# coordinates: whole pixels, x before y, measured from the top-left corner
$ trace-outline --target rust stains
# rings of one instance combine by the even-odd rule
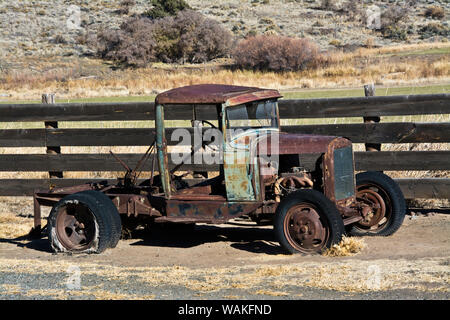
[[[280,98],[281,96],[277,90],[265,89],[250,87],[228,85],[206,84],[201,84],[177,88],[158,94],[155,100],[156,104],[220,104],[227,103],[231,106],[245,103],[253,101],[271,98]]]

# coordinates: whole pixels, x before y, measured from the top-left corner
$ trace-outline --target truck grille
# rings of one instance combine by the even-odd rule
[[[353,155],[352,146],[338,149],[334,149],[334,160],[335,192],[335,196],[336,200],[345,199],[349,197],[354,196],[355,192],[354,170]]]

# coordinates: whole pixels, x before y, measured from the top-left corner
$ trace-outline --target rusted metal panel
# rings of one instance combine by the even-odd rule
[[[279,133],[273,133],[261,139],[258,143],[258,154],[268,154],[272,155],[279,154],[303,154],[322,153],[326,152],[329,143],[337,137],[300,134],[290,134],[281,132]]]
[[[166,197],[170,197],[171,191],[169,171],[168,157],[167,148],[167,141],[165,136],[164,117],[164,109],[162,105],[156,104],[155,109],[156,119],[155,123],[157,135],[156,138],[157,154],[159,167],[159,171],[161,174],[161,179],[164,192]]]
[[[327,150],[324,156],[323,167],[324,192],[327,197],[332,201],[344,207],[348,207],[352,203],[356,201],[355,195],[349,197],[344,199],[336,199],[335,190],[335,179],[334,150],[337,149],[349,147],[352,147],[352,142],[344,138],[335,138],[327,145]],[[353,171],[354,173],[354,162],[352,159]]]
[[[224,155],[223,160],[224,162],[223,167],[227,198],[230,201],[237,201],[256,200],[259,196],[259,173],[258,164],[252,161],[256,153],[251,149],[255,147],[252,143],[258,136],[268,134],[259,130],[249,129],[233,138],[224,132],[224,138],[225,142],[223,146]],[[222,104],[223,115],[229,104]],[[222,127],[226,127],[225,122]]]
[[[200,85],[195,85],[176,88],[159,94],[155,99],[156,104],[222,104],[228,101],[230,106],[268,98],[280,98],[281,96],[277,90],[264,89],[253,87],[236,86],[228,85],[204,84]]]
[[[261,202],[240,202],[218,201],[197,201],[175,200],[169,199],[166,208],[167,217],[162,219],[168,221],[178,221],[198,219],[199,221],[215,223],[218,222],[224,222],[229,220],[254,211],[264,204]]]
[[[153,208],[148,197],[141,195],[131,194],[106,194],[111,198],[113,203],[117,208],[120,214],[125,214],[128,216],[132,216],[145,215],[157,217],[163,215],[157,209]]]
[[[240,150],[234,152],[231,150],[224,153],[224,173],[227,196],[229,201],[255,200],[255,192],[253,188],[252,181],[253,176],[249,174],[249,167],[250,163],[249,152]]]

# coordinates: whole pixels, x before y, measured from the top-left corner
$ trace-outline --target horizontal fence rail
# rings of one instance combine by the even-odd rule
[[[116,129],[16,129],[0,130],[0,147],[36,147],[59,146],[145,146],[151,143],[155,137],[155,130],[142,128],[118,128]],[[450,123],[445,122],[441,123],[372,123],[350,124],[308,125],[282,126],[282,131],[290,133],[297,133],[340,136],[345,137],[356,143],[368,142],[373,143],[441,143],[450,142]],[[183,145],[179,142],[170,139],[173,128],[169,128],[166,132],[169,138],[168,145]],[[193,128],[182,128],[188,131],[193,135]]]
[[[285,100],[279,100],[279,111],[281,119],[315,118],[359,117],[376,116],[411,115],[438,114],[450,114],[450,94],[437,94],[433,95],[417,95],[374,97],[364,97],[317,99]],[[150,102],[125,103],[74,103],[52,104],[0,104],[0,122],[8,122],[53,121],[103,121],[154,120],[154,103]],[[192,109],[188,106],[178,105],[165,110],[165,120],[181,120],[192,119]],[[213,106],[204,108],[198,116],[205,120],[213,120],[217,117]]]
[[[125,169],[109,154],[47,154],[17,155],[0,155],[0,171],[25,171],[29,172],[42,171],[120,171]],[[382,151],[380,152],[355,152],[355,169],[363,171],[371,170],[388,171],[413,170],[450,170],[450,151]],[[219,171],[219,164],[194,164],[194,157],[188,156],[180,168],[180,171],[186,170],[203,171]],[[142,158],[143,154],[116,154],[119,158],[132,167]],[[318,156],[313,155],[302,155],[302,165],[313,169]],[[169,167],[174,168],[178,164],[176,161],[181,155],[172,153],[169,156]],[[143,167],[144,171],[151,171],[152,156],[151,155]],[[212,154],[203,154],[207,156]]]
[[[413,115],[450,114],[450,94],[438,94],[434,95],[421,95],[324,99],[279,100],[280,115],[281,119],[301,119],[322,118],[400,116]],[[153,125],[150,121],[147,128],[103,128],[71,129],[52,127],[37,129],[8,129],[0,130],[0,148],[56,147],[117,146],[149,146],[155,137]],[[154,103],[150,102],[132,103],[0,104],[0,122],[27,122],[74,121],[92,122],[105,121],[139,121],[154,120]],[[350,139],[355,143],[391,144],[410,143],[450,143],[450,122],[433,123],[403,122],[381,123],[366,123],[301,125],[282,125],[283,132],[340,136]],[[123,167],[109,154],[26,154],[26,148],[22,154],[9,154],[6,148],[0,155],[0,172],[12,172],[79,171],[86,172],[123,171]],[[355,152],[355,162],[356,170],[398,171],[409,170],[425,171],[430,170],[450,170],[450,150],[445,148],[440,151],[401,151]],[[45,189],[51,186],[69,186],[91,181],[98,182],[106,179],[0,179],[0,196],[20,196],[31,195],[35,189]],[[444,178],[396,179],[407,198],[450,198],[450,179]],[[192,106],[180,105],[165,109],[166,120],[190,120],[192,116]],[[178,170],[211,171],[218,171],[219,165],[185,164]],[[205,120],[216,120],[215,106],[201,106],[202,111],[198,113]],[[132,168],[143,154],[130,153],[117,155]],[[314,166],[317,156],[304,157],[304,166]],[[175,129],[167,128],[168,145],[178,145],[179,141],[170,140],[171,132]],[[169,154],[169,167],[174,168],[173,157]],[[144,170],[150,170],[151,159],[144,165]],[[193,135],[193,128],[184,128]]]

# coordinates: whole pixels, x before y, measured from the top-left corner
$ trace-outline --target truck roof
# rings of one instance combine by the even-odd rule
[[[259,100],[282,97],[277,90],[253,87],[213,84],[201,84],[199,85],[194,85],[177,88],[158,94],[155,99],[156,104],[219,104],[226,103],[230,106],[232,106]]]

